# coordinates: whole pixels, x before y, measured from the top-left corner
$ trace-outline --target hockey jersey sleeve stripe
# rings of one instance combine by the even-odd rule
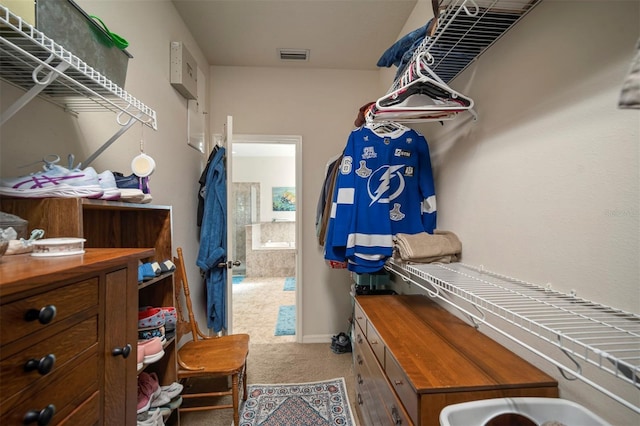
[[[339,209],[339,205],[347,205],[351,206],[354,204],[355,194],[355,188],[339,188],[336,195],[336,200],[332,204],[330,216],[332,218],[336,218],[338,209]]]
[[[347,204],[352,205],[354,204],[355,196],[355,188],[339,188],[336,201],[339,204]]]
[[[374,234],[354,233],[350,233],[347,240],[347,248],[360,247],[374,247],[381,248],[384,252],[383,248],[393,248],[393,240],[391,235],[385,234]]]
[[[437,211],[436,202],[436,196],[432,195],[423,200],[422,207],[422,213],[426,213],[428,214],[433,213]]]

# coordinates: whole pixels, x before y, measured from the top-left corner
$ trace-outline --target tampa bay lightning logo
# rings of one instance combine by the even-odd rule
[[[384,165],[376,170],[369,178],[367,182],[367,190],[371,200],[370,206],[377,202],[384,203],[388,203],[398,197],[403,191],[405,187],[405,183],[404,176],[398,171],[405,166],[403,165]]]

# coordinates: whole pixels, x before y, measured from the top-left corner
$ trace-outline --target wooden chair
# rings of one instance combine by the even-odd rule
[[[180,407],[178,411],[200,411],[218,409],[233,409],[233,417],[235,426],[239,424],[239,388],[242,381],[243,393],[243,401],[247,399],[246,367],[249,343],[249,334],[236,334],[220,336],[207,336],[202,333],[194,317],[182,248],[177,248],[178,257],[174,257],[176,284],[176,301],[177,319],[176,330],[178,343],[182,336],[191,335],[191,340],[181,346],[177,351],[178,365],[177,377],[179,381],[183,382],[193,378],[204,378],[231,377],[231,389],[220,391],[207,391],[188,394],[186,385],[182,395],[183,400],[196,399],[203,405],[195,406]],[[227,395],[232,395],[232,404],[213,404],[210,397],[219,397]],[[180,301],[180,286],[183,290],[189,319],[184,318]]]

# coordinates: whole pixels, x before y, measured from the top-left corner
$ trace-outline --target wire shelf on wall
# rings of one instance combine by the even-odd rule
[[[14,114],[35,97],[39,96],[69,111],[75,112],[86,111],[111,111],[118,114],[117,120],[120,125],[137,121],[157,130],[156,112],[135,98],[73,54],[0,4],[0,78],[13,85],[23,89],[28,92],[2,113],[0,124],[5,122]]]
[[[404,280],[419,286],[430,295],[452,305],[482,324],[487,325],[504,336],[537,354],[557,366],[566,378],[565,372],[583,381],[639,414],[638,400],[631,402],[587,377],[583,373],[580,362],[585,362],[615,377],[640,389],[640,315],[627,312],[556,291],[461,263],[443,264],[406,264],[391,260],[386,267]],[[576,369],[570,368],[494,325],[490,319],[500,319],[559,349],[570,358]],[[459,301],[467,302],[476,308],[477,312],[468,311]]]
[[[420,54],[425,54],[429,59],[427,64],[440,79],[448,83],[463,71],[542,0],[441,0],[439,8],[439,14],[437,27],[433,36],[425,38],[413,55],[414,61]],[[388,93],[398,89],[406,79],[397,78]]]

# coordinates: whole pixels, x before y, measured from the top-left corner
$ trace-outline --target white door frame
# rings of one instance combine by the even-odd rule
[[[302,270],[302,228],[301,224],[302,212],[302,136],[298,135],[267,135],[245,134],[234,134],[232,144],[241,143],[290,144],[295,145],[295,171],[296,193],[295,228],[295,234],[296,274],[295,278],[296,288],[296,342],[302,343],[302,287],[302,279],[300,271]],[[233,146],[229,146],[227,150],[232,151]]]

